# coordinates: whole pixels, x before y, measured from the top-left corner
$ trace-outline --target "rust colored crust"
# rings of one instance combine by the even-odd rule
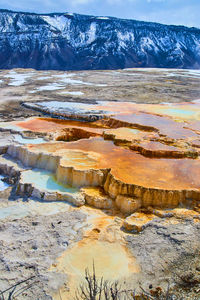
[[[78,128],[65,128],[60,131],[55,138],[56,141],[67,141],[65,142],[71,141],[75,141],[81,139],[87,139],[91,137],[100,136],[100,134],[86,131],[86,130]]]
[[[154,158],[187,158],[185,157],[192,158],[197,158],[198,156],[198,151],[197,151],[190,149],[189,150],[185,149],[179,149],[173,146],[165,145],[159,142],[154,141],[150,141],[148,142],[137,144],[133,144],[129,146],[130,149],[138,152],[147,157]]]
[[[187,159],[189,158],[180,159],[148,158],[129,150],[114,145],[112,141],[106,141],[101,138],[91,138],[67,143],[48,143],[44,144],[27,146],[31,151],[48,153],[52,155],[62,155],[63,160],[69,156],[68,151],[71,150],[82,151],[88,153],[93,153],[94,157],[96,157],[95,162],[95,168],[98,169],[110,168],[113,175],[122,182],[129,184],[133,184],[149,188],[153,188],[171,190],[179,190],[200,189],[199,177],[200,171],[200,159]],[[82,169],[88,169],[87,165],[87,161],[84,160],[83,162],[79,162]]]
[[[96,133],[98,134],[102,134],[104,129],[101,127],[104,127],[99,125],[99,126],[94,123],[86,122],[75,121],[71,120],[69,121],[50,118],[32,118],[25,121],[17,122],[15,122],[15,125],[27,130],[35,132],[39,132],[50,133],[66,128],[71,128],[84,129],[90,132]]]

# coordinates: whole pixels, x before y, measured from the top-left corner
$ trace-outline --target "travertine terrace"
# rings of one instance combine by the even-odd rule
[[[48,214],[53,236],[57,229],[59,247],[52,249],[51,259],[38,272],[43,272],[48,269],[58,278],[51,289],[42,284],[46,294],[38,294],[40,299],[59,299],[58,289],[64,299],[72,300],[76,280],[80,281],[84,271],[84,258],[87,263],[98,255],[97,267],[106,278],[118,272],[115,278],[119,280],[125,277],[139,280],[147,270],[131,242],[139,232],[143,234],[152,228],[179,226],[177,230],[184,230],[182,222],[190,216],[197,227],[199,222],[200,202],[200,184],[199,180],[200,170],[200,92],[199,88],[200,76],[199,71],[159,70],[130,70],[65,73],[29,70],[1,71],[0,78],[3,82],[1,92],[2,100],[0,130],[0,153],[1,191],[2,199],[6,198],[6,205],[3,200],[0,209],[0,217],[4,221],[14,219],[17,212],[17,219],[29,218],[26,224],[34,223],[35,214],[41,223],[47,224]],[[72,228],[68,225],[62,225],[65,212],[67,218],[72,218]],[[121,266],[114,263],[118,258],[122,260],[124,268],[121,277],[118,270]],[[65,235],[62,228],[68,228],[69,242],[63,241]],[[117,247],[112,255],[104,256],[103,249],[110,252],[113,247]],[[6,108],[5,101],[9,98],[10,106]],[[63,273],[69,275],[68,281],[63,277]],[[16,201],[14,208],[11,204],[10,199]],[[64,288],[64,283],[69,286],[70,292]],[[48,235],[43,225],[41,232]],[[47,244],[47,248],[53,247],[53,243]],[[166,92],[170,86],[171,95]],[[42,259],[42,251],[37,260]],[[139,245],[144,242],[138,238]],[[159,237],[155,243],[159,246]],[[108,261],[109,269],[106,264],[103,260]],[[47,294],[54,298],[45,298]],[[74,269],[79,274],[77,279]],[[34,252],[38,247],[33,245]],[[81,257],[79,263],[76,257]],[[9,253],[6,259],[10,260]],[[49,240],[48,236],[42,238]]]
[[[54,173],[56,182],[78,188],[87,187],[100,187],[104,189],[105,193],[115,200],[116,204],[120,208],[119,200],[121,196],[127,198],[127,204],[132,200],[134,204],[130,205],[130,210],[125,209],[126,213],[131,213],[140,208],[149,206],[172,207],[181,204],[187,205],[187,201],[200,199],[200,188],[198,176],[200,170],[199,149],[195,144],[199,136],[198,127],[200,123],[198,112],[200,106],[199,102],[183,103],[171,105],[166,103],[161,105],[147,105],[128,103],[101,102],[96,104],[89,104],[69,103],[65,102],[62,109],[62,103],[43,102],[33,104],[33,108],[55,116],[66,117],[74,119],[76,115],[77,121],[71,121],[43,118],[30,119],[20,122],[4,123],[2,127],[18,131],[25,130],[46,134],[47,143],[25,145],[21,146],[10,145],[5,152],[13,158],[20,160],[25,167],[40,169]],[[98,117],[97,121],[85,123],[77,120],[87,117],[89,111],[89,119],[94,115]],[[32,104],[27,105],[31,108]]]
[[[200,171],[199,148],[195,146],[199,136],[198,127],[200,123],[198,112],[200,105],[197,101],[191,103],[148,105],[120,102],[100,102],[95,104],[73,103],[68,102],[62,103],[46,102],[30,104],[24,103],[24,105],[57,117],[67,117],[68,121],[50,118],[34,118],[19,122],[3,123],[2,130],[11,129],[22,133],[28,131],[35,133],[42,133],[46,141],[39,144],[15,145],[8,145],[7,150],[3,149],[3,154],[20,161],[25,168],[39,169],[50,172],[57,183],[78,189],[76,194],[73,189],[72,197],[63,198],[57,194],[57,199],[68,199],[79,206],[84,204],[84,196],[86,192],[82,193],[81,187],[103,188],[106,197],[110,197],[115,205],[123,212],[130,214],[142,207],[175,207],[181,204],[186,206],[193,201],[199,202],[200,198],[200,187],[198,176]],[[30,186],[32,181],[26,182],[26,176],[22,175],[19,185],[19,192],[24,191],[23,187],[27,182]],[[33,185],[28,191],[30,195],[37,195]],[[36,192],[39,197],[47,199],[42,192]],[[94,115],[97,120],[92,122],[91,119]],[[78,121],[84,118],[89,122]],[[100,206],[93,201],[94,206]]]

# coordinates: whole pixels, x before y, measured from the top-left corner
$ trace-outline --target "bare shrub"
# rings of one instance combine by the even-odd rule
[[[163,291],[162,288],[158,287],[147,292],[141,286],[141,294],[135,293],[135,289],[127,289],[122,287],[118,282],[111,282],[103,279],[103,277],[98,279],[96,275],[94,263],[93,264],[93,270],[91,275],[87,267],[85,271],[85,281],[82,283],[80,285],[76,291],[74,300],[180,300],[183,298],[177,298],[174,294],[170,292],[170,287],[169,283],[166,291]]]
[[[26,290],[30,289],[33,285],[37,284],[38,281],[36,280],[35,282],[35,276],[32,276],[25,280],[19,282],[6,289],[2,291],[0,289],[0,300],[11,300],[18,299],[18,296],[22,295]]]

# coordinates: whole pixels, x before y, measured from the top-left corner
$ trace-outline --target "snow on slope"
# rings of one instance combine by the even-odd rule
[[[0,10],[0,68],[12,68],[16,67],[42,69],[78,70],[85,69],[112,69],[136,67],[191,68],[200,68],[200,29],[180,26],[170,26],[154,23],[144,22],[132,20],[126,20],[108,17],[97,17],[74,14],[70,13],[56,14],[40,14],[22,13],[3,10]]]

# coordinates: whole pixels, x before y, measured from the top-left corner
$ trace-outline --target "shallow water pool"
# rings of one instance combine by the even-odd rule
[[[34,187],[40,190],[46,190],[50,192],[72,193],[75,193],[79,191],[79,189],[71,187],[71,186],[61,184],[57,183],[57,182],[54,175],[53,176],[51,172],[36,169],[32,170],[28,170],[23,172],[21,176],[22,182],[26,183],[30,183],[34,185]]]
[[[22,144],[38,144],[45,143],[45,140],[42,138],[25,138],[19,134],[15,135],[14,136],[14,140],[19,143]]]
[[[0,175],[0,191],[2,191],[8,188],[10,186],[8,184],[1,180],[5,177],[2,175]]]

